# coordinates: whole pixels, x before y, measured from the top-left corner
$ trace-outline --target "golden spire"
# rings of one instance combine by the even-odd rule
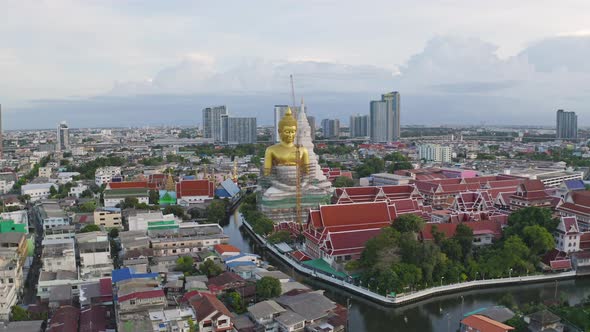
[[[167,178],[167,182],[165,186],[165,190],[168,191],[173,191],[175,190],[175,186],[174,181],[171,170],[170,169]]]

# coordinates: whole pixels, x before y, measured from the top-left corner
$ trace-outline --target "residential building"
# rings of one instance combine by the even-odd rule
[[[50,272],[41,270],[37,287],[37,296],[44,302],[50,301],[55,293],[63,293],[67,288],[67,294],[71,297],[78,297],[80,294],[80,289],[83,284],[94,282],[99,280],[97,279],[79,279],[77,273],[77,272],[66,270],[59,270],[56,272]]]
[[[551,331],[563,332],[565,327],[563,323],[561,323],[561,318],[550,311],[545,309],[541,311],[531,314],[525,317],[525,321],[529,321],[528,330],[532,332]]]
[[[47,239],[42,242],[43,249],[41,258],[42,262],[42,270],[48,272],[68,271],[77,272],[76,259],[76,254],[74,240],[72,239],[48,240]]]
[[[0,213],[0,220],[11,220],[16,224],[22,224],[26,230],[26,233],[28,233],[29,226],[29,222],[27,210],[16,210],[18,211],[4,212]]]
[[[306,292],[295,295],[283,295],[276,299],[275,301],[285,308],[303,317],[306,324],[312,324],[326,320],[337,307],[335,303],[323,295],[323,290]],[[278,321],[283,315],[288,314],[288,311],[277,318]]]
[[[113,269],[113,263],[110,251],[110,243],[106,232],[91,232],[87,233],[78,233],[75,237],[79,254],[80,264],[80,276],[83,278],[98,278],[110,276]]]
[[[256,324],[264,329],[264,331],[274,332],[278,331],[278,322],[275,321],[275,318],[279,316],[286,311],[286,310],[273,300],[267,300],[255,304],[247,308],[249,314],[252,319]]]
[[[305,317],[296,313],[292,311],[287,311],[275,318],[275,320],[279,328],[279,331],[283,332],[295,332],[304,331],[305,327]]]
[[[336,138],[336,139],[340,137],[340,120],[338,119],[323,119],[321,123],[322,125],[322,129],[323,137],[326,138]]]
[[[193,297],[189,300],[191,305],[194,309],[197,317],[198,331],[203,332],[214,332],[233,331],[232,315],[219,299],[211,294],[204,293]]]
[[[559,139],[577,139],[577,116],[575,112],[567,112],[559,109],[556,114],[556,137]]]
[[[228,115],[221,115],[221,143],[232,145],[243,144],[252,144],[256,143],[257,134],[256,119],[255,117],[232,117]]]
[[[80,198],[83,193],[89,188],[88,186],[81,183],[78,183],[77,186],[73,187],[70,188],[70,190],[68,194],[71,198],[72,197]]]
[[[210,248],[218,244],[224,244],[228,242],[228,236],[223,233],[223,229],[218,225],[205,224],[201,225],[194,223],[182,223],[180,227],[156,230],[149,230],[153,252],[155,257],[185,255],[193,253],[197,253]]]
[[[196,321],[196,316],[192,307],[185,307],[187,308],[169,309],[165,310],[149,311],[149,316],[153,327],[153,331],[190,332],[189,320]]]
[[[401,111],[400,106],[400,94],[394,91],[389,93],[383,94],[380,101],[370,101],[370,121],[369,132],[371,136],[371,141],[378,143],[382,143],[391,142],[399,140],[401,132],[400,127],[400,115]]]
[[[38,175],[39,177],[48,178],[46,179],[51,178],[52,172],[52,167],[39,167]]]
[[[217,253],[222,259],[238,255],[242,252],[236,247],[232,245],[226,244],[219,244],[213,246],[215,253]]]
[[[110,229],[114,228],[123,229],[121,209],[117,208],[100,208],[94,211],[94,224],[98,225],[106,229]]]
[[[110,182],[114,179],[118,180],[122,179],[121,176],[121,167],[111,166],[101,167],[95,170],[95,185],[101,186]]]
[[[39,183],[35,184],[26,184],[21,187],[21,195],[29,195],[32,202],[40,200],[49,198],[50,194],[50,187],[54,187],[57,191],[58,187],[55,183]]]
[[[62,121],[58,126],[57,131],[57,143],[56,145],[57,151],[65,151],[69,150],[70,146],[69,139],[69,128],[66,122]]]
[[[419,159],[429,162],[429,161],[441,163],[450,163],[452,155],[452,148],[449,146],[442,146],[438,144],[423,144],[418,147]]]
[[[57,227],[70,225],[72,221],[72,217],[67,214],[59,205],[58,200],[45,200],[35,206],[35,208],[38,220],[41,221],[44,230],[51,229]]]
[[[9,192],[13,187],[17,180],[16,175],[14,172],[0,172],[0,192],[1,194],[5,194]],[[1,140],[1,136],[2,134],[0,132],[0,142]]]
[[[356,115],[350,116],[350,122],[349,126],[350,130],[350,138],[361,137],[369,137],[369,115],[362,115],[358,114]]]
[[[221,116],[229,114],[228,113],[225,105],[221,106],[208,107],[202,110],[202,115],[203,137],[212,139],[216,142],[222,142]]]

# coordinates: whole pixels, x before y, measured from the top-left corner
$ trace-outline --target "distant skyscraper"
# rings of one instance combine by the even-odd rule
[[[577,115],[573,112],[568,112],[561,110],[557,111],[556,136],[559,139],[577,139]]]
[[[358,114],[350,117],[350,126],[349,124],[350,132],[350,137],[354,138],[355,137],[365,137],[369,136],[369,115],[362,115]]]
[[[256,143],[257,132],[256,123],[256,118],[252,117],[233,117],[226,115],[221,115],[221,141],[225,144],[252,144]]]
[[[58,125],[57,132],[57,145],[56,147],[58,151],[65,151],[69,149],[69,128],[66,123],[67,122],[63,121]]]
[[[1,104],[0,107],[0,160],[3,156],[3,140],[2,123],[2,119]]]
[[[296,118],[299,111],[300,107],[296,107],[285,105],[275,105],[274,108],[274,126],[273,135],[272,137],[275,143],[276,143],[280,142],[280,138],[278,134],[278,124],[279,122],[283,117],[287,111],[288,108],[291,107],[292,113],[295,119]]]
[[[203,138],[212,138],[216,142],[222,142],[221,131],[221,115],[227,115],[227,111],[226,106],[222,105],[223,106],[218,106],[205,108],[202,112],[203,124]]]
[[[326,138],[339,138],[340,134],[340,121],[337,119],[323,119],[322,121],[322,125],[323,137]]]
[[[400,106],[400,94],[397,92],[392,92],[381,95],[381,101],[370,101],[370,118],[369,133],[371,136],[371,140],[375,142],[391,142],[399,140],[401,131],[400,128],[400,115],[401,111]]]

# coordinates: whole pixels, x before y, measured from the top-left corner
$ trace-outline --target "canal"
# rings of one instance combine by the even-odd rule
[[[517,303],[521,304],[533,302],[541,302],[566,297],[573,305],[590,296],[590,278],[535,284],[511,286],[501,288],[474,290],[437,297],[398,308],[385,307],[325,283],[302,276],[294,274],[292,269],[262,250],[241,226],[241,222],[236,213],[230,217],[228,224],[224,226],[224,231],[230,238],[229,243],[246,252],[253,252],[261,255],[266,260],[286,273],[311,287],[326,290],[325,295],[342,305],[346,305],[347,299],[350,298],[351,308],[349,314],[349,330],[353,332],[404,331],[436,332],[457,331],[462,315],[480,308],[496,305],[505,294],[511,294]]]

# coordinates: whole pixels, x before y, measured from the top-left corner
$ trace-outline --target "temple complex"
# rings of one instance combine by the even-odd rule
[[[319,165],[317,155],[313,152],[314,146],[311,137],[311,131],[303,103],[296,120],[289,110],[279,124],[279,134],[281,138],[281,142],[268,148],[265,155],[265,165],[264,176],[261,180],[261,189],[258,200],[260,211],[277,223],[297,221],[297,207],[299,203],[301,218],[306,219],[310,209],[316,209],[321,204],[329,204],[333,190],[331,184],[324,175]],[[299,177],[299,184],[300,200],[297,196]]]

